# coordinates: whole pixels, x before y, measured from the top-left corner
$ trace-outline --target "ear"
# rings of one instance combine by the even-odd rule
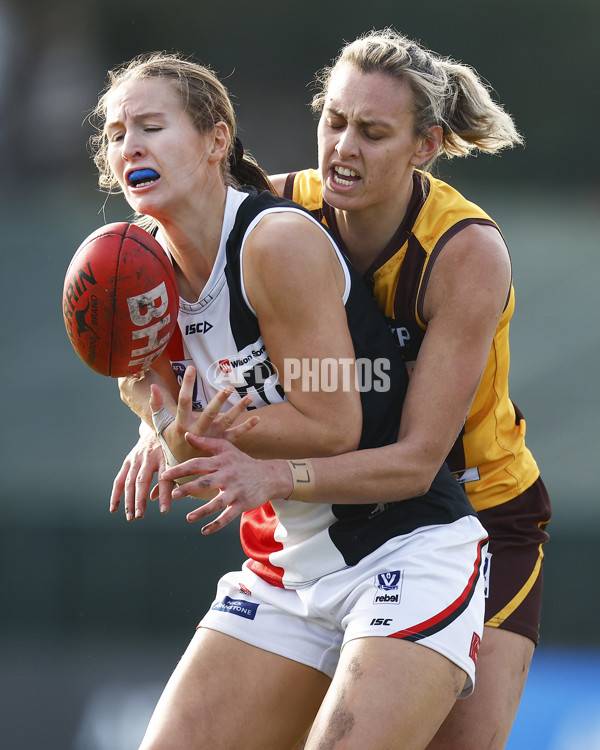
[[[212,135],[213,137],[212,145],[210,149],[209,157],[209,161],[219,162],[227,158],[231,138],[228,125],[224,121],[220,121],[215,124]]]
[[[418,167],[426,163],[436,156],[441,146],[443,137],[443,130],[441,126],[436,125],[429,128],[428,135],[420,137],[417,143],[417,147],[410,161],[413,166]]]

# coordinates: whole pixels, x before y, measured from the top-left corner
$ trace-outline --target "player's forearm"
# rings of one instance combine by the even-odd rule
[[[427,492],[438,469],[432,461],[418,460],[402,442],[378,448],[357,451],[329,457],[310,458],[315,474],[315,488],[311,502],[362,504],[392,502],[420,496]],[[268,483],[270,499],[284,496],[283,491],[289,493],[291,471],[287,461],[264,461],[265,479]]]
[[[345,408],[333,408],[309,414],[302,413],[289,401],[278,404],[273,404],[260,409],[255,412],[260,418],[259,423],[251,430],[236,441],[236,446],[250,456],[264,459],[285,458],[290,459],[311,456],[329,456],[356,450],[360,438],[361,424],[361,413],[349,405]]]

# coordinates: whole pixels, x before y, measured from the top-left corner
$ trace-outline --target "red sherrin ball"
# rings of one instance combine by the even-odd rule
[[[99,228],[84,240],[76,252],[67,270],[63,292],[63,315],[68,335],[78,355],[89,367],[103,375],[114,377],[126,376],[146,369],[164,350],[177,324],[179,298],[173,267],[163,248],[153,236],[136,225],[125,222],[117,222]]]

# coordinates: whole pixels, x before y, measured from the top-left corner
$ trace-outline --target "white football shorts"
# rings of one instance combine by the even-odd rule
[[[475,669],[484,620],[484,587],[481,564],[486,552],[487,534],[476,517],[464,517],[452,523],[425,527],[390,540],[358,563],[296,589],[285,589],[266,582],[243,565],[241,570],[224,575],[219,582],[215,600],[199,625],[219,631],[255,646],[310,666],[333,677],[343,645],[353,639],[376,636],[408,640],[435,650],[463,669],[468,677],[460,697],[467,697],[474,689]]]

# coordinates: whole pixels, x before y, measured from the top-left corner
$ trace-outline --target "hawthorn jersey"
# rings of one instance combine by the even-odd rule
[[[433,265],[448,240],[468,224],[486,224],[498,228],[495,222],[478,206],[468,201],[456,190],[425,172],[415,170],[412,196],[407,211],[394,236],[365,274],[365,279],[372,287],[379,306],[397,337],[407,366],[415,360],[427,327],[423,312],[424,299]],[[464,426],[447,460],[450,469],[463,484],[471,502],[477,511],[499,505],[519,495],[536,481],[540,472],[525,442],[526,422],[508,396],[509,355],[509,323],[516,305],[513,284],[495,335],[483,376]],[[333,208],[323,202],[321,182],[318,171],[311,169],[289,174],[284,194],[305,207],[331,230],[339,246],[344,250]]]
[[[231,402],[245,395],[252,395],[254,408],[282,402],[286,398],[277,371],[269,359],[256,315],[246,295],[242,262],[246,239],[261,220],[273,212],[288,211],[299,213],[320,228],[329,239],[343,267],[346,280],[343,298],[357,362],[373,363],[372,372],[381,374],[384,387],[361,388],[363,426],[359,448],[374,447],[391,443],[397,439],[401,409],[408,382],[408,376],[397,344],[363,281],[346,260],[325,228],[301,207],[267,192],[259,193],[252,189],[245,192],[228,188],[221,241],[213,270],[197,302],[192,304],[180,299],[178,328],[167,349],[175,373],[181,377],[187,365],[193,364],[198,372],[194,398],[196,408],[203,408],[221,387],[232,385],[235,389]],[[240,529],[242,544],[252,570],[270,583],[288,588],[294,588],[356,563],[390,539],[413,531],[424,525],[445,524],[474,513],[463,490],[444,465],[426,496],[384,505],[373,504],[357,505],[306,503],[275,500],[242,515]]]

